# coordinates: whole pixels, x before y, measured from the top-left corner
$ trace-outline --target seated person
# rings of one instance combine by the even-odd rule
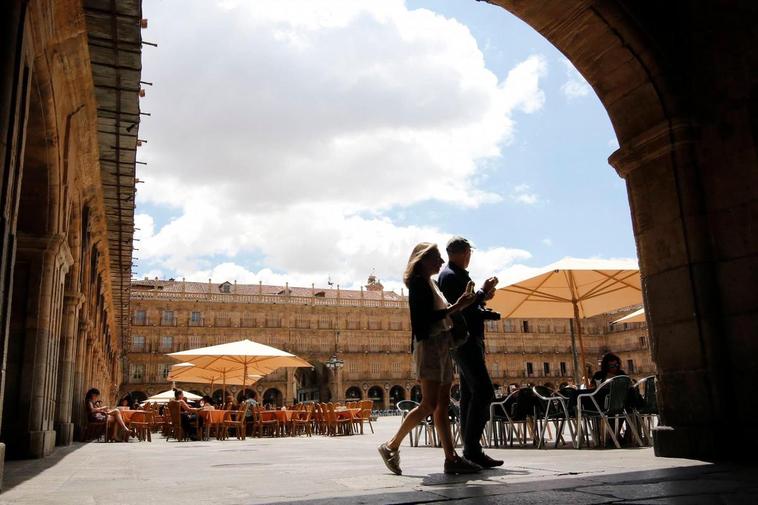
[[[202,397],[200,401],[200,408],[203,410],[215,410],[212,399],[210,396],[207,395]]]
[[[92,422],[102,422],[112,418],[121,429],[130,436],[136,436],[136,431],[128,428],[123,419],[118,409],[108,409],[107,407],[99,406],[99,401],[100,391],[95,388],[90,388],[85,395],[85,405],[87,410],[88,420]]]
[[[198,417],[195,409],[189,406],[184,397],[183,391],[179,389],[174,390],[175,399],[179,404],[181,412],[181,422],[183,431],[193,440],[199,440],[199,431],[202,427],[203,419]]]
[[[223,410],[236,410],[237,406],[232,395],[227,395],[226,398],[226,402],[224,403]]]
[[[601,362],[601,367],[599,371],[594,374],[590,382],[588,389],[593,390],[597,388],[601,383],[615,376],[627,374],[621,369],[621,359],[616,355],[609,352],[604,355]]]
[[[132,397],[130,393],[127,393],[126,396],[122,397],[119,401],[118,406],[121,407],[125,407],[129,409],[134,409],[134,403]]]
[[[248,405],[248,406],[245,417],[248,418],[252,417],[253,409],[257,406],[257,402],[254,397],[252,392],[248,392],[247,395],[246,399],[244,400]]]

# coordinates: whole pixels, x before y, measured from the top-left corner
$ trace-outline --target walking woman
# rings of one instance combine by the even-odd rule
[[[464,293],[454,304],[449,305],[432,277],[444,263],[436,244],[423,242],[415,246],[408,262],[403,278],[405,284],[408,288],[412,331],[412,345],[416,366],[416,375],[421,384],[422,398],[421,404],[408,413],[397,432],[391,439],[379,446],[378,450],[387,468],[397,475],[401,475],[399,448],[406,435],[428,416],[433,414],[435,426],[445,454],[444,473],[474,473],[480,471],[481,467],[464,459],[457,454],[454,448],[448,414],[450,391],[453,375],[450,352],[452,323],[448,315],[461,311],[474,301],[474,294]]]

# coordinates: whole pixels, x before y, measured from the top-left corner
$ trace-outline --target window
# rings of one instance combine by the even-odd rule
[[[266,318],[266,326],[272,328],[276,328],[281,327],[281,320],[282,319],[277,316],[273,315],[267,315]]]
[[[310,328],[310,318],[304,315],[297,315],[295,323],[295,327],[298,328],[305,329]]]
[[[131,338],[132,345],[131,346],[131,352],[145,352],[145,336],[137,336],[133,335]]]
[[[543,375],[547,377],[548,376],[550,375],[550,364],[547,362],[543,362]]]
[[[130,364],[130,380],[133,382],[142,382],[144,377],[145,369],[145,364]]]
[[[333,325],[333,324],[331,316],[327,315],[320,315],[318,321],[318,328],[321,329],[331,329]]]
[[[560,362],[560,375],[562,376],[566,376],[567,374],[567,369],[566,362]]]
[[[165,363],[159,365],[159,372],[160,376],[164,379],[167,379],[168,377],[171,365],[169,364],[165,364]]]
[[[531,362],[527,362],[526,365],[526,373],[528,377],[529,377],[533,376],[534,372],[533,365]]]
[[[371,362],[370,367],[371,372],[373,376],[379,375],[380,371],[380,365],[378,362],[374,361],[375,362]]]
[[[137,325],[143,325],[147,324],[146,310],[136,310],[134,313],[134,324]]]
[[[390,321],[390,330],[402,330],[402,321],[397,320],[394,320]]]
[[[646,348],[647,346],[647,341],[646,336],[640,336],[639,339],[639,344],[641,348]]]
[[[353,373],[359,372],[358,367],[358,363],[355,361],[353,361],[352,360],[347,362],[347,368],[348,372]]]
[[[188,337],[188,344],[190,349],[194,349],[196,348],[203,347],[202,338],[199,336],[194,335]]]
[[[174,311],[170,310],[163,310],[162,313],[161,321],[161,325],[175,325],[175,320]]]
[[[349,329],[356,330],[360,328],[360,322],[359,318],[355,317],[352,317],[347,319],[346,327]]]
[[[162,336],[160,342],[161,351],[168,351],[172,350],[173,346],[173,337],[171,336]]]
[[[509,319],[506,319],[503,324],[504,326],[504,331],[507,332],[515,332],[516,330],[516,325],[513,320]]]
[[[197,311],[192,311],[190,315],[190,321],[189,319],[190,326],[201,326],[202,324],[202,316],[201,312]]]
[[[498,377],[500,376],[499,363],[493,363],[490,368],[491,370],[491,376],[494,377]]]
[[[400,372],[401,370],[401,362],[398,360],[396,360],[392,362],[391,366],[391,370],[394,372]]]
[[[368,329],[373,330],[381,330],[382,328],[382,323],[381,319],[373,317],[370,317],[368,323]]]
[[[627,372],[630,373],[634,373],[635,371],[635,367],[634,360],[632,359],[628,359],[627,362]]]
[[[522,322],[522,332],[524,333],[528,333],[530,332],[529,327],[529,322],[525,320],[523,321]]]
[[[498,331],[498,322],[493,320],[487,320],[485,323],[486,330],[489,331],[494,332]]]

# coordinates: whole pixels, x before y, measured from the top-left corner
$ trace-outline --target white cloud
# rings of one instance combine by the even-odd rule
[[[145,35],[161,42],[159,50],[145,52],[143,76],[156,84],[142,105],[153,116],[141,126],[140,134],[151,141],[139,153],[149,164],[138,176],[147,182],[139,188],[138,204],[168,205],[178,209],[179,216],[159,228],[148,214],[137,215],[140,258],[163,271],[190,278],[232,274],[270,281],[280,275],[302,280],[330,274],[345,284],[362,280],[372,268],[387,279],[397,279],[413,244],[424,239],[444,242],[449,234],[435,228],[397,225],[383,215],[385,211],[432,200],[459,206],[476,207],[502,198],[477,186],[481,164],[500,155],[501,146],[513,139],[513,111],[536,112],[546,101],[539,84],[548,69],[544,57],[534,54],[512,69],[502,83],[484,64],[483,56],[466,26],[424,9],[409,11],[403,1],[314,0],[245,2],[226,0],[214,6],[206,2],[152,3],[146,11],[156,32]],[[490,252],[502,266],[507,251],[519,258],[528,252],[497,247]],[[254,272],[241,265],[254,255],[267,267]]]
[[[561,87],[561,90],[567,99],[571,100],[577,98],[590,95],[591,87],[581,74],[580,74],[569,60],[564,58],[562,61],[566,69],[566,75],[567,79]]]
[[[531,190],[531,187],[527,184],[516,185],[508,197],[514,202],[530,206],[535,205],[541,202],[539,195]]]
[[[542,244],[548,247],[552,247],[553,246],[553,242],[551,238],[547,237],[545,239],[544,237],[541,241]]]

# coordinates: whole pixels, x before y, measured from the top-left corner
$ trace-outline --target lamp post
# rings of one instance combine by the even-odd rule
[[[335,398],[336,402],[341,400],[342,393],[341,374],[341,370],[344,366],[344,361],[338,358],[336,352],[326,361],[325,366],[333,372],[335,380],[335,385],[336,391]]]

